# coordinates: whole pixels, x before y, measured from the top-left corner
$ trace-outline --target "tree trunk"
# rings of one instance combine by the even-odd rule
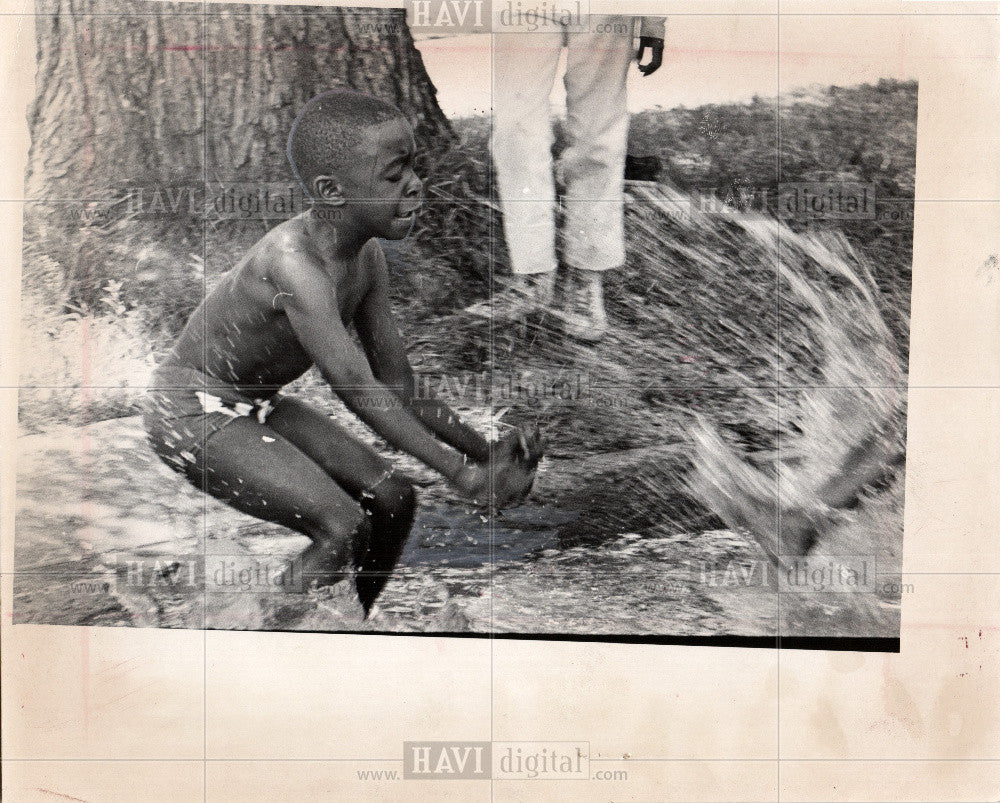
[[[231,13],[227,10],[208,22],[208,160],[209,178],[277,179],[290,176],[285,159],[286,138],[296,113],[310,98],[329,88],[350,87],[396,104],[412,123],[420,151],[433,151],[453,139],[450,126],[437,104],[436,94],[409,33],[402,10],[355,9],[292,9],[284,12],[256,9],[249,13]]]
[[[80,199],[131,183],[170,185],[206,180],[241,181],[291,178],[285,159],[285,141],[296,112],[313,96],[330,88],[349,87],[381,97],[399,107],[414,126],[418,147],[433,152],[454,139],[400,10],[300,7],[209,6],[208,15],[196,4],[151,5],[103,0],[38,0],[36,100],[28,116],[32,136],[27,183],[28,198]]]

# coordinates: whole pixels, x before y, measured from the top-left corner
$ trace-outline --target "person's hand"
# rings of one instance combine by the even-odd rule
[[[651,75],[658,70],[662,64],[664,49],[664,39],[655,37],[641,36],[639,40],[639,47],[636,57],[639,71],[645,76]],[[643,65],[642,62],[648,49],[650,52],[650,60],[648,64]]]
[[[519,430],[513,430],[491,446],[491,460],[487,462],[466,464],[452,482],[459,490],[482,504],[492,504],[499,508],[516,504],[526,498],[532,487],[538,464],[544,451],[540,434],[537,430],[530,436]]]
[[[536,429],[530,436],[520,429],[515,429],[496,442],[493,449],[493,495],[495,505],[499,508],[522,502],[530,493],[535,477],[538,464],[544,452],[540,431]]]

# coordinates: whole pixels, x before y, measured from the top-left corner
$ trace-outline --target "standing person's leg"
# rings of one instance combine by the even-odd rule
[[[574,308],[568,322],[571,332],[587,339],[598,339],[607,327],[603,303],[602,272],[624,264],[623,201],[623,181],[628,129],[626,85],[627,72],[634,57],[632,18],[624,16],[592,15],[590,32],[569,34],[567,70],[565,80],[567,95],[567,126],[570,142],[563,158],[567,185],[566,192],[565,255],[567,263],[577,272],[581,294],[568,293],[572,305],[575,295],[582,295],[584,318],[577,321]]]
[[[554,205],[555,195],[551,158],[552,132],[549,100],[564,39],[563,32],[549,33],[498,33],[493,36],[494,69],[493,106],[494,126],[491,144],[503,215],[503,226],[514,275],[521,278],[524,291],[535,295],[539,304],[544,305],[549,302],[556,266]]]

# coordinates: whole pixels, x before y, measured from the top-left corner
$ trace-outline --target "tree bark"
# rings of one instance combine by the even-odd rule
[[[412,123],[420,151],[434,151],[454,140],[451,129],[436,100],[436,95],[405,22],[403,10],[324,8],[262,9],[245,7],[236,13],[223,6],[220,14],[209,19],[207,37],[209,87],[206,93],[208,120],[208,179],[220,176],[232,181],[238,177],[250,180],[290,178],[285,155],[287,136],[296,113],[310,99],[324,90],[347,86],[394,103]]]
[[[83,199],[129,183],[182,184],[206,180],[243,181],[291,178],[285,162],[285,140],[296,113],[308,99],[329,88],[348,87],[381,97],[400,108],[413,125],[419,148],[432,152],[454,141],[453,133],[436,100],[436,93],[405,23],[404,11],[360,8],[209,6],[206,14],[198,4],[147,4],[101,0],[39,0],[36,26],[38,54],[35,103],[28,113],[32,138],[26,187],[29,199]]]

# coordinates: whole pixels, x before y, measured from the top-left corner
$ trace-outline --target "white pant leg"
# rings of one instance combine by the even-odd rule
[[[563,42],[562,30],[552,33],[502,33],[493,35],[494,69],[492,150],[503,214],[503,225],[513,272],[520,275],[553,271],[556,267],[554,210],[555,191],[552,173],[551,154],[552,134],[549,99]]]
[[[565,79],[567,94],[567,132],[571,143],[562,156],[566,186],[565,259],[570,266],[591,270],[604,270],[624,264],[623,203],[624,169],[628,129],[626,93],[626,75],[634,55],[632,28],[634,20],[629,16],[591,15],[589,32],[569,34],[567,71]]]

